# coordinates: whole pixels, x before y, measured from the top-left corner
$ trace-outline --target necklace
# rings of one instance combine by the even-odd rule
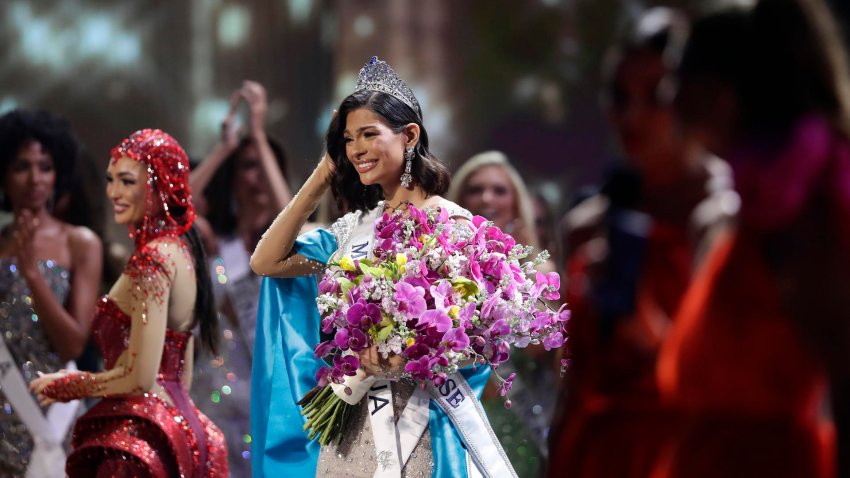
[[[403,200],[396,206],[391,206],[388,202],[384,202],[383,209],[385,212],[388,211],[398,212],[407,210],[411,203],[409,200]]]

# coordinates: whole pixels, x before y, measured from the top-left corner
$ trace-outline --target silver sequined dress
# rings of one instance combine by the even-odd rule
[[[23,378],[29,382],[37,376],[37,371],[48,373],[60,370],[64,365],[52,348],[32,307],[32,300],[28,286],[12,259],[0,259],[0,332]],[[29,465],[29,461],[33,448],[33,440],[28,430],[20,420],[1,388],[0,391],[0,467],[0,476],[24,476]],[[49,260],[39,264],[40,271],[59,302],[65,304],[70,288],[70,275],[68,271]]]

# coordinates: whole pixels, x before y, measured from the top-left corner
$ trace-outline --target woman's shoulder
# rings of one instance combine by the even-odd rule
[[[68,242],[72,250],[73,251],[86,252],[90,252],[94,249],[100,250],[102,247],[102,242],[99,236],[93,231],[87,227],[68,224],[64,224],[63,227],[67,232]]]

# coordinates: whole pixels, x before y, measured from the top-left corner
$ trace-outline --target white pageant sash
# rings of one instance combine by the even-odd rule
[[[490,425],[483,409],[470,386],[459,372],[455,372],[447,377],[446,382],[438,388],[429,382],[427,388],[432,398],[451,420],[465,445],[471,459],[482,476],[488,478],[517,477],[516,473]]]
[[[64,464],[66,459],[63,444],[69,429],[74,420],[79,404],[77,400],[66,403],[55,403],[49,407],[46,416],[42,412],[33,395],[29,392],[27,384],[20,372],[4,340],[0,338],[0,385],[13,408],[33,438],[34,446],[26,476],[28,478],[63,478],[65,474]],[[73,361],[66,363],[66,370],[77,371]]]
[[[429,423],[429,407],[430,399],[428,392],[417,386],[409,399],[398,421],[395,420],[390,380],[379,380],[371,387],[367,396],[367,403],[376,451],[377,465],[374,477],[379,478],[399,477],[404,467]]]

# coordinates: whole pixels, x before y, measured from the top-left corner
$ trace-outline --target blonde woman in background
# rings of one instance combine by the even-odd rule
[[[506,155],[499,151],[487,151],[475,155],[467,160],[455,173],[448,194],[449,198],[476,214],[493,221],[500,229],[510,234],[520,243],[533,246],[539,252],[539,241],[535,228],[533,201],[523,180],[517,171],[510,163]]]

